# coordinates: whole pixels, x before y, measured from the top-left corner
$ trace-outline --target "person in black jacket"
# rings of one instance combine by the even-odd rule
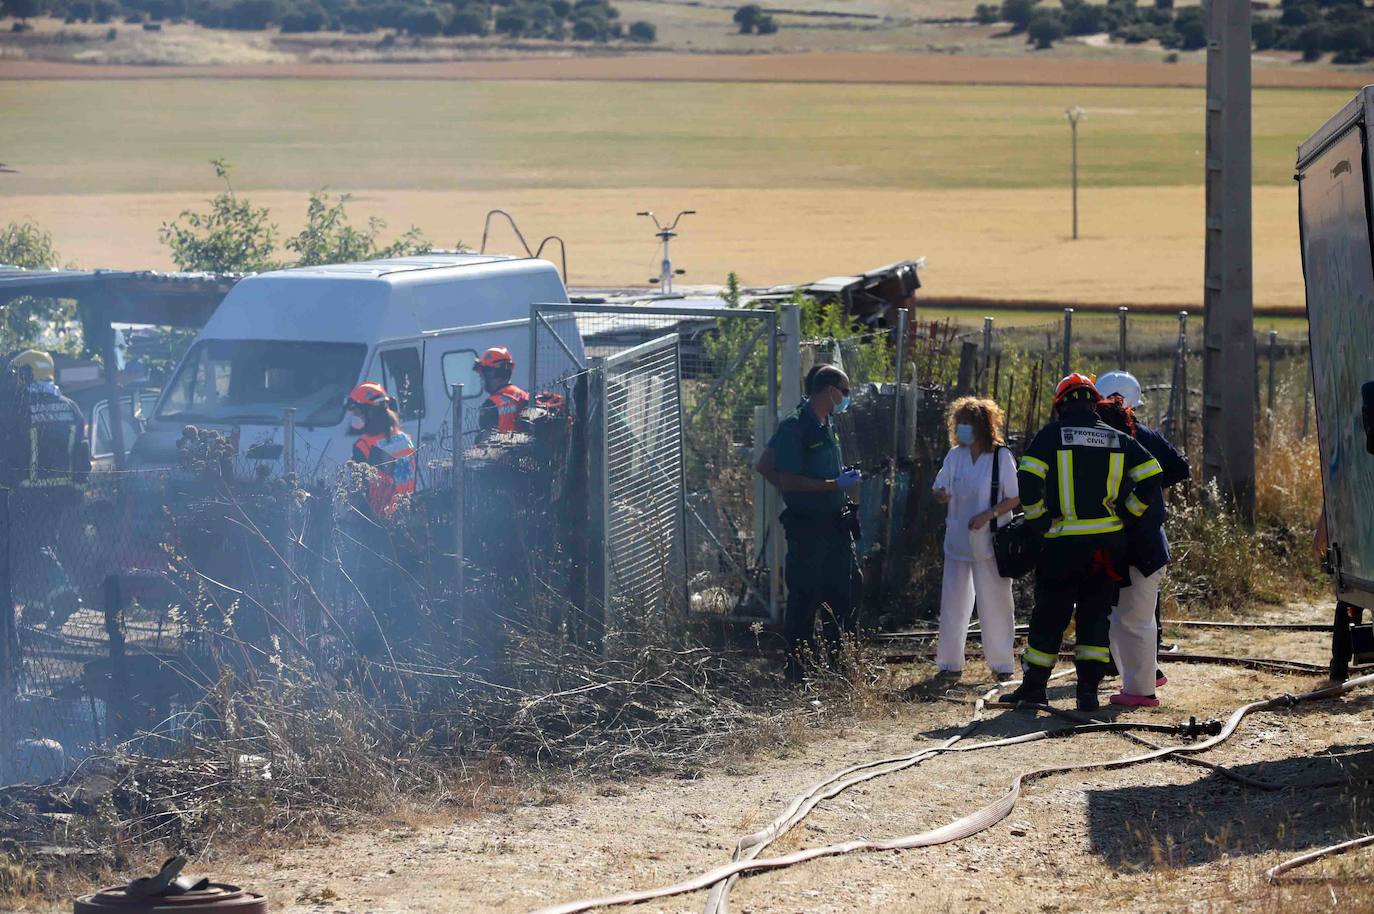
[[[1158,487],[1139,523],[1129,531],[1127,549],[1130,586],[1122,588],[1110,618],[1111,652],[1122,674],[1123,689],[1109,700],[1116,705],[1153,707],[1159,704],[1154,690],[1168,681],[1158,667],[1159,622],[1158,615],[1160,585],[1171,555],[1163,526],[1166,515],[1162,490],[1188,478],[1190,470],[1186,459],[1161,435],[1138,422],[1133,410],[1141,403],[1139,382],[1126,371],[1104,373],[1097,383],[1102,400],[1098,408],[1099,417],[1108,425],[1136,439],[1158,461],[1162,469]]]
[[[1100,398],[1091,379],[1075,372],[1061,381],[1055,395],[1056,418],[1037,433],[1019,463],[1018,482],[1027,529],[1045,538],[1036,569],[1035,599],[1023,661],[1024,677],[1021,686],[1001,698],[998,704],[1046,704],[1046,685],[1058,656],[1063,635],[1071,619],[1076,618],[1077,705],[1080,710],[1097,710],[1097,689],[1110,661],[1108,617],[1126,573],[1126,530],[1140,519],[1156,494],[1162,468],[1140,443],[1102,423],[1095,412]]]

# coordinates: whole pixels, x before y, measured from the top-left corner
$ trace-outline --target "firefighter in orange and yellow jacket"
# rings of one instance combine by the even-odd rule
[[[395,403],[380,384],[371,381],[358,384],[350,394],[347,403],[352,429],[360,434],[352,448],[352,460],[373,467],[377,472],[368,485],[367,502],[374,518],[381,519],[394,512],[398,497],[415,492],[416,460],[414,442],[402,429],[400,418],[395,410]]]
[[[498,432],[507,433],[522,430],[525,411],[529,408],[529,394],[511,382],[515,364],[510,352],[506,347],[492,347],[484,353],[473,366],[482,379],[484,391],[487,395],[479,410],[479,430],[484,433]]]

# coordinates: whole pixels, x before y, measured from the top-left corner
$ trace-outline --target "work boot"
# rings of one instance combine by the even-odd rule
[[[1098,688],[1102,678],[1104,665],[1099,661],[1076,661],[1077,679],[1076,697],[1078,711],[1095,711],[1099,709]]]
[[[1021,684],[1015,690],[998,696],[993,703],[998,705],[1013,707],[1022,703],[1042,705],[1048,704],[1046,687],[1052,670],[1036,665],[1027,665]]]

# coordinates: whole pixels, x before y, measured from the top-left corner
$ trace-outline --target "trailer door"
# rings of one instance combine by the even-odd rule
[[[1374,457],[1365,451],[1361,413],[1361,385],[1374,378],[1374,265],[1369,226],[1368,166],[1363,124],[1358,122],[1300,169],[1299,192],[1303,258],[1315,399],[1328,529],[1339,596],[1359,605],[1374,608]]]

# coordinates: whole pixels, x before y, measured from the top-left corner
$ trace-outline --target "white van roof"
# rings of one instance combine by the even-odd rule
[[[545,260],[494,255],[454,254],[429,254],[372,261],[288,269],[247,277],[236,285],[201,332],[202,338],[290,340],[369,343],[380,339],[413,336],[427,331],[528,317],[532,302],[567,302],[566,292],[555,265]]]

